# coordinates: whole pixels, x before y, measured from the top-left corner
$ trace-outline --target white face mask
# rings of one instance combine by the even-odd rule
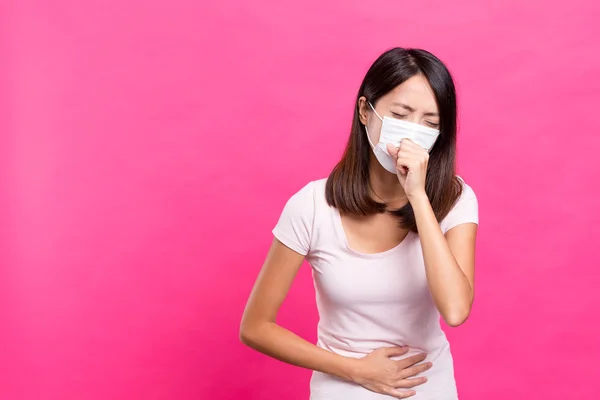
[[[402,139],[410,139],[425,150],[429,152],[435,143],[440,132],[436,129],[431,128],[418,124],[389,117],[381,118],[372,105],[369,101],[369,104],[379,119],[383,122],[381,130],[378,145],[373,145],[369,136],[366,125],[367,137],[377,159],[386,170],[392,173],[396,173],[396,164],[387,151],[387,143],[399,148]]]

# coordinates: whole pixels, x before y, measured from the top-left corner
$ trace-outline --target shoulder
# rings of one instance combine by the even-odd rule
[[[479,224],[479,210],[477,197],[472,187],[461,177],[457,176],[458,179],[461,185],[461,193],[446,216],[441,222],[441,226],[444,233],[456,226],[466,223],[472,223]]]
[[[319,206],[325,198],[325,191],[326,179],[320,179],[318,180],[310,181],[307,183],[294,193],[291,196],[287,201],[286,208],[293,213],[298,215],[305,214],[310,214],[314,213],[314,209]]]
[[[475,199],[475,201],[477,197],[473,188],[468,184],[466,182],[462,177],[458,176],[457,177],[461,184],[462,188],[461,194],[458,199],[457,202],[472,199],[470,200]]]
[[[303,255],[307,255],[310,250],[314,227],[315,215],[320,207],[321,202],[320,198],[324,196],[324,183],[320,180],[315,181],[310,181],[297,191],[288,199],[275,227],[272,232],[278,240],[288,247]]]
[[[291,201],[299,203],[312,202],[313,204],[317,203],[320,199],[325,197],[325,188],[327,179],[327,178],[310,181],[307,183],[292,195],[289,201]]]

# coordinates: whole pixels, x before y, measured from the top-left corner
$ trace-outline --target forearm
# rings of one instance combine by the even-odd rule
[[[414,211],[423,253],[426,275],[431,294],[440,313],[446,322],[452,326],[460,325],[469,315],[473,297],[473,291],[468,279],[461,269],[455,258],[441,229],[429,202],[425,194],[410,200]]]
[[[354,373],[354,367],[356,360],[330,352],[312,344],[286,329],[273,322],[266,322],[249,329],[242,329],[241,338],[243,343],[262,353],[289,364],[333,375],[345,380],[352,381]]]

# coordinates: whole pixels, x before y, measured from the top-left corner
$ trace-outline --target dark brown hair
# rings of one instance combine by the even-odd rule
[[[340,213],[363,216],[386,212],[387,204],[376,201],[371,197],[370,166],[371,149],[364,126],[360,121],[359,110],[359,99],[363,96],[375,106],[379,99],[413,76],[421,74],[427,79],[435,95],[440,117],[440,134],[430,153],[425,188],[437,220],[441,221],[449,212],[462,192],[462,185],[455,172],[457,117],[455,87],[450,73],[441,60],[425,50],[415,49],[394,48],[382,54],[369,69],[360,87],[356,100],[350,136],[343,157],[330,174],[326,186],[326,198],[329,205],[338,209]],[[390,212],[398,217],[402,228],[417,232],[415,217],[412,206],[408,203],[401,208]]]

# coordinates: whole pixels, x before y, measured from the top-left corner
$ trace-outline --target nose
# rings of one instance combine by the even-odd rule
[[[421,124],[422,122],[420,116],[412,114],[410,118],[407,119],[407,121],[417,124]]]

